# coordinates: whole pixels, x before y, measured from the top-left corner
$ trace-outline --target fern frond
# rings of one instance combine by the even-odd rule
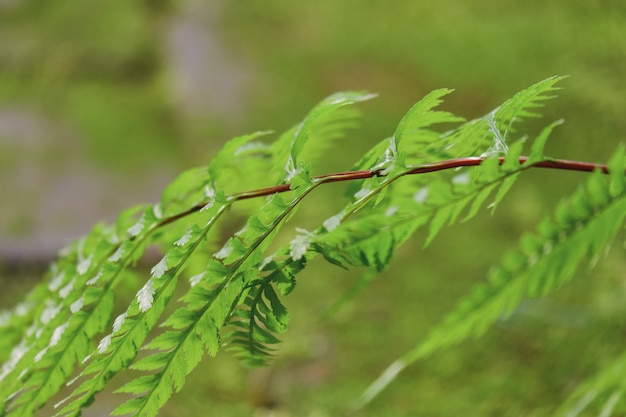
[[[554,76],[539,82],[523,90],[494,110],[482,118],[486,124],[492,137],[492,144],[486,154],[501,154],[507,152],[509,137],[509,133],[515,132],[514,124],[526,118],[541,116],[533,110],[542,107],[542,101],[555,97],[548,94],[559,89],[553,86],[564,78]]]
[[[295,277],[306,265],[306,257],[295,259],[285,255],[286,248],[282,248],[271,260],[266,260],[260,268],[266,275],[249,283],[248,294],[240,307],[235,310],[228,324],[233,329],[228,338],[230,342],[230,348],[243,363],[252,367],[264,366],[273,356],[275,347],[280,341],[277,337],[286,331],[289,321],[289,317],[286,309],[280,300],[279,295],[284,296],[291,292],[295,285]],[[283,261],[275,261],[279,258]]]
[[[464,211],[463,221],[475,216],[486,200],[495,193],[491,206],[493,211],[522,171],[543,160],[543,146],[558,121],[545,128],[533,143],[531,157],[522,164],[520,157],[525,141],[521,140],[513,144],[505,158],[488,158],[470,171],[462,171],[452,178],[423,176],[417,180],[409,181],[408,175],[418,172],[428,172],[428,166],[408,166],[403,162],[398,163],[401,154],[394,139],[388,141],[387,148],[377,147],[378,158],[373,149],[366,158],[371,164],[376,161],[378,169],[390,170],[385,177],[366,180],[356,192],[353,187],[354,199],[338,214],[325,222],[325,227],[318,228],[310,237],[312,251],[321,253],[327,261],[340,266],[360,266],[373,269],[379,272],[388,265],[396,249],[420,227],[429,224],[430,228],[426,243],[430,243],[444,225],[454,223]],[[403,127],[397,129],[396,135],[400,135],[410,126],[414,127],[412,133],[418,137],[421,128],[437,122],[458,122],[454,116],[444,112],[432,112],[433,107],[441,103],[440,98],[449,90],[440,90],[424,98],[404,117]],[[455,135],[447,133],[438,137],[443,140],[430,142],[430,151],[434,154],[444,155],[450,144],[447,140]],[[345,221],[375,198],[375,204],[364,217]],[[386,203],[377,206],[384,194]],[[456,130],[468,129],[466,123]]]
[[[284,134],[272,148],[278,153],[288,150],[283,181],[291,181],[292,195],[290,201],[286,203],[280,195],[273,196],[261,210],[260,214],[249,218],[244,228],[231,237],[209,262],[204,273],[183,299],[187,305],[173,313],[165,323],[170,329],[165,334],[169,344],[163,345],[160,339],[147,345],[159,351],[136,363],[132,368],[156,373],[124,386],[118,391],[141,395],[115,409],[113,414],[125,414],[131,412],[142,415],[154,415],[172,393],[181,389],[186,375],[194,369],[205,350],[214,355],[219,345],[219,329],[228,323],[259,274],[258,265],[263,261],[263,253],[284,222],[291,216],[300,202],[315,188],[323,182],[310,180],[307,168],[297,162],[297,158],[316,123],[342,106],[364,98],[360,94],[329,98],[311,112],[291,141],[284,142]],[[267,343],[276,343],[277,339],[260,327],[255,327],[255,333],[262,336]],[[271,297],[271,290],[267,289],[263,293],[273,301],[272,307],[278,308],[280,304]],[[265,312],[264,317],[267,321],[272,316]],[[284,324],[284,314],[280,314],[281,318]]]
[[[209,263],[203,277],[184,297],[187,306],[176,310],[164,324],[170,328],[165,337],[174,344],[173,348],[169,345],[163,346],[160,339],[148,345],[151,349],[159,349],[158,353],[146,357],[131,367],[146,371],[158,371],[147,378],[140,384],[132,382],[121,388],[118,392],[127,392],[140,395],[117,408],[112,414],[126,414],[130,412],[140,415],[154,416],[172,393],[181,389],[186,375],[194,369],[206,349],[209,354],[215,354],[219,345],[219,329],[226,324],[245,294],[246,288],[258,276],[258,266],[262,259],[262,254],[280,227],[292,213],[301,200],[318,185],[308,180],[308,186],[300,186],[294,190],[291,200],[287,203],[278,195],[272,197],[262,211],[260,217],[254,216],[248,221],[242,232],[231,238]]]
[[[267,131],[234,138],[222,148],[208,166],[184,172],[166,188],[159,203],[122,212],[114,227],[98,225],[87,236],[66,248],[51,268],[48,280],[35,288],[23,303],[0,315],[0,358],[5,361],[0,370],[0,416],[31,416],[65,385],[76,388],[56,406],[58,417],[78,416],[117,373],[132,369],[129,382],[117,391],[132,396],[112,413],[155,416],[171,395],[182,388],[188,375],[206,355],[215,355],[224,345],[247,365],[260,366],[271,360],[290,321],[282,298],[294,290],[296,277],[318,253],[338,267],[366,267],[364,277],[347,298],[389,265],[397,249],[421,228],[427,245],[448,225],[473,218],[485,207],[495,209],[523,171],[533,167],[562,168],[590,171],[596,164],[550,159],[542,151],[556,122],[546,127],[532,143],[510,136],[515,124],[533,113],[549,97],[562,77],[553,77],[527,88],[482,118],[467,121],[437,108],[451,89],[435,90],[416,103],[399,122],[394,132],[358,161],[353,171],[311,177],[310,159],[354,125],[357,113],[350,105],[373,96],[362,92],[337,93],[323,100],[296,126],[271,143],[260,142]],[[620,147],[603,173],[595,172],[584,187],[558,206],[553,217],[542,222],[536,233],[522,236],[519,249],[506,255],[498,268],[416,347],[389,367],[360,398],[367,403],[406,367],[429,354],[485,332],[492,323],[513,313],[522,298],[543,296],[571,278],[584,256],[594,265],[626,218],[626,155]],[[294,238],[271,255],[266,253],[303,201],[321,184],[350,180],[344,207],[309,231],[297,228]],[[616,377],[625,360],[618,358],[614,372],[601,373],[573,395],[572,402],[607,413],[625,405],[618,399],[626,388]],[[113,319],[114,294],[129,275],[150,244],[164,253],[121,314]],[[219,220],[241,200],[253,198],[259,202],[243,208],[248,221],[219,247]],[[190,285],[169,317],[163,318],[182,277],[188,277]],[[442,124],[451,130],[441,133],[434,129]],[[160,321],[164,331],[154,331]],[[530,146],[530,157],[521,156]],[[275,185],[268,187],[268,175]]]
[[[626,410],[626,403],[623,398],[626,388],[626,383],[624,380],[624,374],[626,371],[626,354],[622,354],[607,365],[600,371],[582,383],[566,400],[553,415],[557,416],[570,417],[577,417],[581,415],[587,415],[591,413],[602,416],[617,415],[623,414]]]
[[[409,194],[403,188],[389,189],[387,197],[388,203],[384,206],[370,210],[367,215],[343,224],[325,235],[318,233],[314,247],[334,263],[370,267],[374,266],[379,272],[388,264],[395,249],[416,231],[420,227],[428,224],[430,229],[425,244],[429,244],[445,225],[449,225],[459,220],[464,212],[463,220],[467,220],[475,216],[490,196],[496,194],[489,206],[494,209],[514,183],[520,173],[542,160],[541,146],[557,123],[544,129],[535,142],[535,156],[521,164],[519,156],[522,150],[523,141],[517,141],[505,158],[488,158],[469,171],[461,171],[450,180],[426,178],[427,185]],[[380,189],[370,190],[365,183],[363,199],[349,205],[342,212],[342,219],[355,212]],[[385,179],[380,186],[398,185],[408,175],[425,167],[409,167],[394,177]],[[356,194],[361,197],[362,190]]]
[[[92,401],[94,395],[102,389],[108,380],[133,360],[165,309],[176,287],[178,276],[194,253],[204,242],[208,233],[230,205],[220,192],[214,198],[213,204],[205,210],[201,212],[202,216],[195,221],[205,220],[203,229],[196,224],[191,224],[183,236],[174,242],[159,263],[152,268],[152,276],[139,291],[127,310],[116,319],[111,333],[103,338],[94,352],[89,356],[87,364],[81,374],[82,380],[77,389],[61,403],[67,403],[58,415],[77,416],[81,409]]]
[[[499,267],[490,272],[488,282],[478,285],[468,297],[460,301],[456,309],[438,326],[431,331],[420,344],[396,362],[368,388],[361,399],[361,403],[368,402],[393,379],[398,372],[418,360],[434,352],[458,343],[468,338],[482,335],[496,320],[508,317],[515,309],[524,296],[533,297],[543,296],[558,287],[572,276],[584,258],[588,258],[592,264],[606,249],[617,231],[622,228],[626,214],[626,161],[623,148],[619,148],[609,164],[611,175],[609,182],[599,171],[593,174],[584,188],[579,189],[570,198],[559,205],[552,219],[545,219],[540,225],[537,233],[524,235],[520,242],[520,249],[506,255]]]
[[[315,147],[324,146],[329,141],[342,136],[342,132],[347,127],[352,127],[355,116],[359,114],[343,107],[373,98],[375,95],[363,92],[338,92],[327,97],[311,110],[301,123],[285,132],[271,147],[271,153],[275,162],[271,172],[279,178],[280,184],[286,177],[288,182],[294,175],[298,167],[298,159],[306,144],[311,138],[315,138]]]
[[[446,136],[428,128],[437,124],[449,124],[463,122],[464,119],[446,111],[432,110],[443,102],[442,97],[451,93],[452,89],[438,89],[428,94],[411,108],[399,123],[393,136],[400,151],[408,153],[411,163],[415,164],[445,159],[450,157],[448,151],[450,144],[445,141]]]
[[[90,238],[83,240],[77,249],[78,257],[82,259],[78,264],[63,271],[63,275],[70,278],[65,286],[57,288],[54,278],[51,282],[63,301],[52,306],[42,314],[41,319],[43,326],[41,332],[34,332],[35,338],[32,345],[40,350],[23,356],[22,360],[31,360],[15,380],[22,382],[7,399],[17,397],[11,402],[9,415],[27,416],[33,414],[36,409],[42,405],[67,381],[77,363],[87,356],[92,347],[92,338],[104,330],[111,317],[114,297],[112,288],[125,274],[125,268],[141,256],[145,248],[146,241],[158,225],[162,215],[158,206],[146,208],[140,220],[126,230],[127,239],[116,245],[117,233],[105,239],[101,237],[96,240],[98,244],[88,245]],[[127,226],[129,219],[125,212],[117,224]],[[52,316],[48,320],[46,313]]]
[[[196,205],[203,201],[197,217],[189,220],[187,230],[175,241],[170,249],[152,270],[152,276],[137,294],[136,298],[126,311],[118,317],[113,325],[113,332],[102,339],[97,350],[90,355],[90,361],[80,376],[89,376],[73,393],[59,404],[67,403],[58,414],[65,415],[78,415],[81,409],[91,402],[95,394],[101,390],[109,379],[132,361],[167,305],[176,286],[178,275],[197,249],[207,238],[209,232],[218,220],[234,201],[227,201],[222,192],[215,191],[215,183],[223,177],[226,170],[235,164],[243,146],[265,133],[260,132],[234,139],[221,150],[206,170],[206,174],[200,175],[196,172],[182,174],[174,183],[183,190],[182,194],[166,190],[163,195],[161,204],[165,207],[178,207],[183,200],[188,204]],[[197,189],[202,190],[201,196],[184,190]],[[142,224],[143,217],[131,230],[139,229]],[[171,219],[177,219],[179,214],[165,220],[169,224]]]
[[[507,100],[500,106],[490,113],[493,117],[496,127],[503,135],[512,130],[512,125],[526,118],[540,117],[540,114],[535,112],[534,110],[543,106],[542,102],[555,97],[552,93],[560,89],[554,86],[566,77],[564,76],[554,76],[536,83],[516,94],[512,98]]]

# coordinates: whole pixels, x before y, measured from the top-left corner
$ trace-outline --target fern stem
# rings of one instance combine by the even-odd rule
[[[595,170],[599,170],[606,174],[609,172],[607,166],[604,164],[558,159],[549,159],[532,164],[532,167],[557,169],[584,172],[592,172]],[[486,159],[481,157],[467,157],[448,160],[427,164],[417,166],[407,171],[405,175],[410,175],[426,173],[468,166],[476,166],[481,164]],[[529,158],[525,156],[520,156],[519,160],[520,164],[526,163]],[[498,157],[500,164],[504,162],[505,157]]]
[[[401,176],[422,174],[470,166],[479,166],[486,158],[480,157],[464,157],[409,167]],[[605,174],[609,173],[608,167],[604,164],[551,158],[534,163],[531,167],[536,168],[544,168],[583,172],[592,172],[598,169]],[[382,169],[377,170],[365,170],[341,172],[321,175],[312,178],[322,183],[327,183],[358,180],[386,176]],[[289,191],[293,185],[288,183],[275,186],[235,193],[227,197],[229,201],[235,201],[261,197]],[[165,218],[158,223],[157,227],[163,226],[201,210],[207,203],[202,203],[175,215]],[[520,156],[519,160],[521,164],[526,163],[530,157]],[[505,157],[499,157],[500,165],[504,162]]]
[[[402,175],[412,175],[421,174],[470,166],[476,166],[481,164],[486,159],[481,157],[467,157],[441,161],[412,167]],[[556,169],[585,172],[592,172],[598,169],[607,175],[609,171],[605,164],[559,159],[547,159],[547,160],[534,163],[531,167]],[[358,180],[386,176],[381,170],[360,170],[321,175],[313,178],[320,180],[324,183]],[[230,198],[240,200],[260,197],[288,191],[291,186],[289,183],[276,186],[270,187],[233,194]],[[519,159],[521,164],[526,163],[529,158],[522,155]],[[501,165],[504,161],[505,157],[499,157]]]

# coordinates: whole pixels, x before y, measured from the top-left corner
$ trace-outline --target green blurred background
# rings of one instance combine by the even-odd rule
[[[542,119],[528,122],[523,130],[532,133],[553,120],[564,118],[566,123],[555,131],[546,151],[550,156],[603,162],[626,137],[626,3],[622,0],[439,1],[237,1],[165,0],[116,2],[0,0],[0,250],[2,269],[2,307],[8,307],[38,279],[38,268],[53,258],[59,248],[100,220],[113,221],[120,210],[137,203],[157,201],[161,189],[183,169],[207,163],[224,141],[233,136],[267,128],[281,132],[295,123],[319,100],[337,90],[359,89],[380,93],[376,100],[362,104],[362,127],[329,151],[314,165],[317,173],[345,170],[376,142],[390,135],[405,111],[427,92],[444,86],[457,89],[442,107],[468,118],[481,116],[518,91],[551,75],[569,75],[557,99],[549,102]],[[400,250],[392,267],[331,319],[319,318],[358,279],[360,271],[345,272],[315,262],[302,276],[295,294],[287,300],[293,321],[275,364],[268,370],[248,372],[226,354],[204,362],[163,412],[162,416],[341,416],[360,392],[394,359],[412,347],[502,255],[585,176],[581,174],[542,171],[525,174],[493,217],[484,214],[471,222],[447,230],[425,251],[419,236]],[[624,250],[618,245],[593,271],[581,270],[576,278],[546,300],[525,302],[513,318],[494,327],[485,337],[441,353],[411,368],[358,416],[551,416],[551,412],[583,379],[618,353],[626,338],[624,315],[625,275]],[[340,188],[329,187],[304,209],[300,224],[312,225],[333,213]],[[97,416],[112,408],[105,393],[85,416]]]

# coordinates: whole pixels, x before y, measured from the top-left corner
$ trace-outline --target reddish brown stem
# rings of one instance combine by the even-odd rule
[[[404,175],[414,175],[451,169],[468,166],[476,166],[481,164],[485,158],[477,157],[467,157],[448,160],[416,166],[405,172]],[[551,159],[533,163],[531,167],[555,169],[586,172],[591,172],[595,170],[599,170],[606,174],[609,172],[606,165],[586,162],[557,159]],[[373,177],[382,177],[386,175],[382,170],[360,170],[327,174],[314,177],[314,179],[325,183],[347,181],[372,178]],[[229,198],[233,200],[241,200],[260,197],[285,192],[291,189],[291,184],[283,184],[275,186],[232,194]],[[168,224],[188,215],[198,211],[204,207],[204,203],[186,211],[162,220],[161,225]],[[528,161],[528,157],[522,155],[519,160],[522,165]],[[500,164],[504,163],[504,157],[499,157]]]
[[[404,175],[413,175],[445,170],[468,166],[476,166],[481,164],[485,158],[477,157],[468,157],[448,160],[416,166],[408,170]],[[590,172],[596,170],[600,170],[604,173],[608,173],[607,165],[585,162],[556,159],[552,159],[533,163],[532,167],[546,168],[575,171]],[[381,170],[364,170],[360,171],[353,171],[322,175],[314,177],[314,178],[323,182],[334,182],[347,181],[385,176]],[[253,198],[289,191],[290,187],[290,183],[276,186],[244,192],[232,195],[231,197],[238,200]],[[528,161],[528,157],[522,155],[519,160],[522,165]],[[499,160],[501,164],[505,161],[502,156]]]
[[[585,162],[557,159],[551,159],[538,162],[532,164],[531,167],[548,168],[574,171],[591,172],[595,170],[600,170],[607,175],[608,169],[605,164],[600,164]],[[476,166],[481,164],[485,158],[477,157],[467,157],[442,161],[430,164],[417,166],[406,173],[408,175],[419,174],[468,166]],[[528,157],[522,155],[519,159],[520,164],[524,164],[528,161]],[[499,157],[500,164],[504,163],[504,157]]]

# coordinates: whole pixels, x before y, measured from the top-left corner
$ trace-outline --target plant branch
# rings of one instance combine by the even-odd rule
[[[467,157],[441,161],[433,163],[414,166],[409,168],[403,175],[415,175],[470,166],[480,165],[485,159],[481,157]],[[532,164],[532,167],[585,172],[592,172],[597,169],[608,175],[608,167],[604,164],[558,159],[549,159]],[[382,177],[386,175],[381,168],[380,170],[369,170],[349,171],[315,176],[314,179],[322,183],[349,181],[377,177]],[[292,185],[288,183],[270,187],[236,193],[229,196],[229,200],[234,201],[261,197],[289,191]],[[159,226],[165,225],[198,211],[204,207],[204,203],[193,207],[183,212],[173,215],[162,220]],[[522,155],[518,160],[523,164],[528,161],[528,157]],[[499,157],[500,164],[504,163],[504,157]]]
[[[421,174],[469,166],[476,166],[481,164],[486,159],[481,157],[468,157],[441,161],[433,163],[409,167],[409,170],[403,175],[412,175]],[[531,167],[556,169],[573,171],[590,172],[598,169],[607,175],[608,169],[605,164],[601,164],[586,162],[557,159],[551,159],[533,163]],[[370,170],[352,171],[321,175],[314,178],[324,183],[347,181],[385,176],[382,170]],[[259,197],[288,191],[291,186],[289,183],[276,186],[270,187],[233,194],[231,198],[236,200],[240,200]],[[528,157],[522,155],[519,159],[522,164],[528,162]],[[504,157],[499,157],[500,164],[504,163]]]
[[[470,166],[476,166],[481,164],[485,158],[477,157],[465,157],[409,167],[403,175],[415,175]],[[532,164],[532,167],[585,172],[591,172],[595,170],[599,170],[606,174],[609,172],[607,166],[603,164],[559,159],[548,159]],[[314,179],[322,183],[340,182],[386,176],[383,170],[369,170],[349,171],[316,176]],[[229,200],[234,201],[261,197],[290,191],[292,184],[282,184],[280,185],[236,193],[229,196]],[[201,210],[207,203],[202,203],[180,213],[164,218],[156,227],[164,226]],[[528,162],[528,157],[522,155],[519,160],[522,164]],[[500,156],[499,161],[503,164],[504,158]]]

